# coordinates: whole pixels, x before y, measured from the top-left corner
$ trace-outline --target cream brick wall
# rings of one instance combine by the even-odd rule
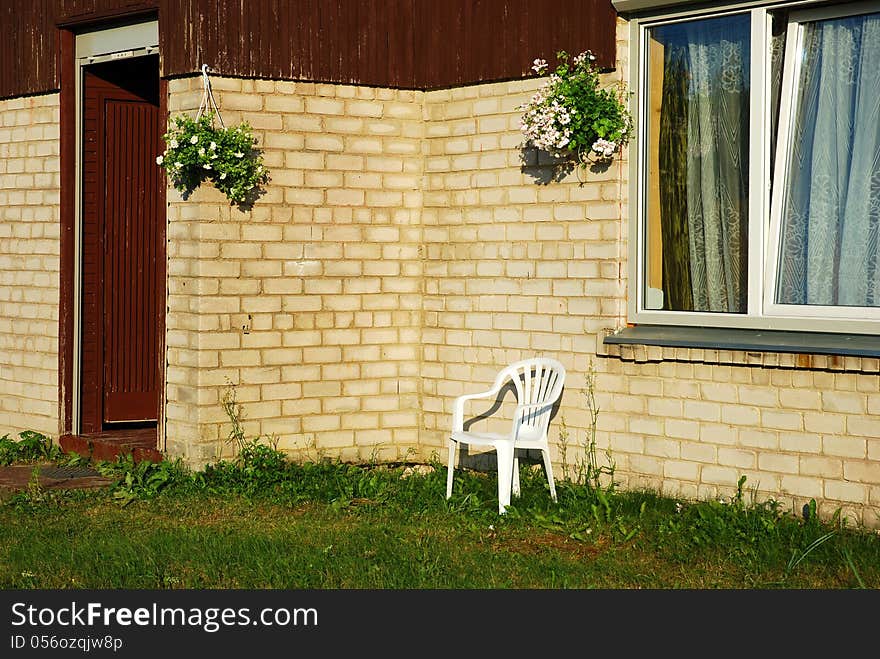
[[[487,388],[503,365],[532,355],[559,358],[569,373],[561,410],[551,434],[557,437],[563,419],[569,432],[570,449],[556,452],[559,468],[563,458],[572,466],[590,419],[582,400],[586,374],[595,356],[596,336],[605,329],[625,323],[625,284],[626,227],[628,162],[625,154],[607,167],[565,170],[535,151],[522,149],[519,106],[531,97],[543,80],[532,79],[426,93],[428,115],[424,230],[426,248],[423,347],[423,406],[425,410],[424,448],[445,456],[453,397]],[[603,85],[617,84],[627,74],[624,40],[617,49],[622,61],[616,71],[603,77]],[[483,423],[502,430],[505,422]],[[621,22],[620,38],[626,34]]]
[[[397,460],[417,450],[421,420],[419,373],[422,304],[421,219],[422,196],[423,100],[422,93],[346,86],[214,78],[213,89],[227,125],[247,120],[254,129],[272,178],[266,192],[250,212],[233,209],[211,186],[203,186],[185,203],[173,192],[169,204],[169,289],[166,447],[196,464],[216,458],[231,427],[220,403],[231,382],[242,406],[248,435],[276,436],[280,448],[305,457],[331,455],[353,460]],[[172,112],[195,110],[201,99],[201,79],[171,81],[169,106]]]
[[[777,499],[788,509],[798,510],[813,497],[825,517],[840,509],[847,518],[877,527],[880,490],[880,427],[876,414],[880,391],[878,360],[807,355],[764,354],[716,350],[654,349],[608,346],[603,349],[600,402],[604,410],[598,423],[605,445],[624,444],[634,450],[620,456],[629,464],[627,482],[630,487],[650,487],[686,497],[729,496],[735,493],[737,478],[746,476],[745,492],[757,494],[760,500]]]
[[[59,265],[60,260],[59,163],[59,100],[57,94],[0,100],[0,436],[30,429],[55,436],[59,430],[58,379]]]

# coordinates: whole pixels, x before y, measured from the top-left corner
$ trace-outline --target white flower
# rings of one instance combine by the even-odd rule
[[[198,135],[193,135],[192,137],[191,135],[190,142],[192,144],[196,144],[198,141]]]
[[[208,169],[208,170],[212,169],[210,163],[205,163],[203,166],[204,169]]]
[[[164,158],[162,155],[158,155],[156,159],[156,164],[158,165],[162,165],[164,160]]]
[[[170,142],[170,146],[175,149],[178,148],[179,144],[177,140],[176,139],[172,139]]]
[[[545,59],[536,58],[533,62],[533,66],[531,67],[536,73],[540,75],[547,69],[548,65]]]
[[[239,151],[240,152],[235,152],[234,155],[237,158],[241,158],[245,155],[243,153]]]
[[[219,179],[223,180],[227,177],[227,173],[226,172],[222,172],[220,175]]]
[[[617,149],[617,145],[615,142],[603,139],[597,139],[590,149],[599,155],[607,158],[612,156]]]
[[[217,148],[217,144],[216,143],[212,141],[209,146],[209,147],[211,150],[215,150]]]
[[[178,162],[174,165],[176,169],[181,169],[183,166],[184,165],[180,162]]]
[[[198,150],[198,155],[200,156],[204,156],[205,154],[205,149],[202,147],[201,146]]]

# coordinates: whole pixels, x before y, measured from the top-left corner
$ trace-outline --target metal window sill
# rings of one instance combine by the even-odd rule
[[[879,358],[880,354],[880,336],[847,334],[723,328],[641,325],[625,328],[604,338],[604,343],[611,345],[635,345],[763,352],[813,354]]]

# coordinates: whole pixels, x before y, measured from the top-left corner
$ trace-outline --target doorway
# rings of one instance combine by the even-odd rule
[[[161,353],[164,330],[165,293],[163,173],[154,160],[164,149],[161,138],[164,117],[160,107],[159,58],[155,54],[99,62],[82,66],[81,143],[80,357],[79,388],[80,433],[85,434],[152,432],[153,444],[159,417],[162,376]]]

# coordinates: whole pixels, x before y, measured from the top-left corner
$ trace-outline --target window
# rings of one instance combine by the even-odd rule
[[[688,15],[680,14],[640,21],[637,29],[640,58],[639,103],[638,210],[633,275],[639,286],[630,310],[637,323],[649,323],[877,333],[880,316],[880,2],[824,5],[776,2],[769,6]]]

